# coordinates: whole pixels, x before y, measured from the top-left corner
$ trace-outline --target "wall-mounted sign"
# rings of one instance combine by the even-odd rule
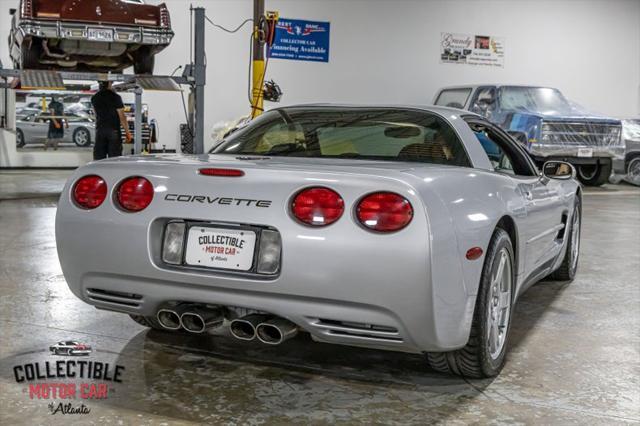
[[[330,26],[330,22],[322,22],[279,18],[275,34],[274,42],[269,51],[269,57],[274,58],[308,61],[329,62]]]
[[[477,35],[450,33],[441,33],[440,63],[447,63],[467,64],[500,67],[504,67],[504,38],[484,35]]]

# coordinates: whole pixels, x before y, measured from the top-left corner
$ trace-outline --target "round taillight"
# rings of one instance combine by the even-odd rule
[[[340,218],[344,211],[344,201],[338,193],[330,189],[322,187],[315,187],[302,190],[294,197],[291,208],[294,217],[305,224],[313,226],[325,226],[335,222]]]
[[[365,196],[359,203],[356,210],[356,216],[360,223],[365,227],[371,230],[379,232],[392,232],[400,230],[409,224],[413,216],[413,209],[409,201],[402,196],[391,192],[378,192]]]
[[[72,192],[75,203],[80,207],[86,209],[94,209],[101,205],[106,198],[107,194],[107,184],[100,176],[94,175],[89,175],[81,178],[75,183]]]
[[[152,201],[154,193],[154,188],[150,181],[142,177],[131,177],[126,179],[119,185],[116,196],[119,204],[123,209],[132,212],[137,212],[146,208]]]

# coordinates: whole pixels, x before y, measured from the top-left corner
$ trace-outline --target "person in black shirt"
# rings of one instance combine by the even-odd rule
[[[132,138],[124,112],[124,106],[121,97],[112,90],[112,85],[110,81],[99,81],[99,91],[92,97],[91,102],[95,111],[96,119],[96,138],[93,155],[94,160],[100,160],[109,157],[116,157],[122,155],[122,141],[120,131],[120,125],[124,129],[127,143],[131,142]]]
[[[50,115],[47,139],[44,146],[44,150],[46,151],[51,143],[54,147],[54,150],[57,150],[59,141],[64,137],[64,130],[63,125],[64,123],[68,129],[68,123],[64,118],[64,108],[63,104],[56,100],[56,98],[52,96],[48,109],[49,117]]]

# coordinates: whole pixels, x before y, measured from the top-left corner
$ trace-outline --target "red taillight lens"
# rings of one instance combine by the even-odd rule
[[[166,6],[164,4],[160,6],[160,26],[166,28],[170,28],[171,26],[170,14]]]
[[[107,192],[107,186],[105,181],[100,176],[94,175],[91,175],[80,178],[75,184],[72,191],[73,198],[77,205],[85,209],[94,209],[101,205],[106,198]]]
[[[22,1],[21,10],[21,18],[32,18],[33,14],[32,0],[24,0]]]
[[[409,224],[413,216],[413,210],[409,201],[400,195],[389,192],[379,192],[368,195],[359,202],[356,211],[356,215],[361,224],[369,229],[380,232],[392,232],[400,230]]]
[[[330,189],[321,187],[314,187],[303,190],[296,195],[292,203],[291,209],[293,214],[299,221],[312,226],[326,226],[338,220],[344,212],[344,201],[338,193]]]
[[[203,168],[199,170],[199,174],[207,176],[233,177],[241,177],[245,175],[244,171],[236,169],[212,168]]]
[[[146,208],[152,201],[154,193],[153,185],[146,179],[142,177],[130,177],[123,181],[118,188],[117,193],[117,199],[121,207],[126,210],[132,212],[137,212]]]

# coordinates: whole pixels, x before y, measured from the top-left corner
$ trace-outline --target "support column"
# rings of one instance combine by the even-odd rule
[[[137,155],[142,152],[142,95],[143,91],[140,87],[136,87],[134,91],[135,97],[135,105],[134,138],[134,154]]]
[[[263,87],[265,68],[264,45],[260,40],[261,36],[259,32],[260,28],[260,23],[264,15],[264,0],[254,0],[253,14],[254,26],[253,40],[252,85],[252,106],[251,117],[254,118],[262,114],[264,109],[263,102]]]
[[[194,154],[200,154],[204,153],[204,88],[206,80],[205,43],[205,8],[194,8],[194,60],[194,72],[195,112],[194,145]]]

